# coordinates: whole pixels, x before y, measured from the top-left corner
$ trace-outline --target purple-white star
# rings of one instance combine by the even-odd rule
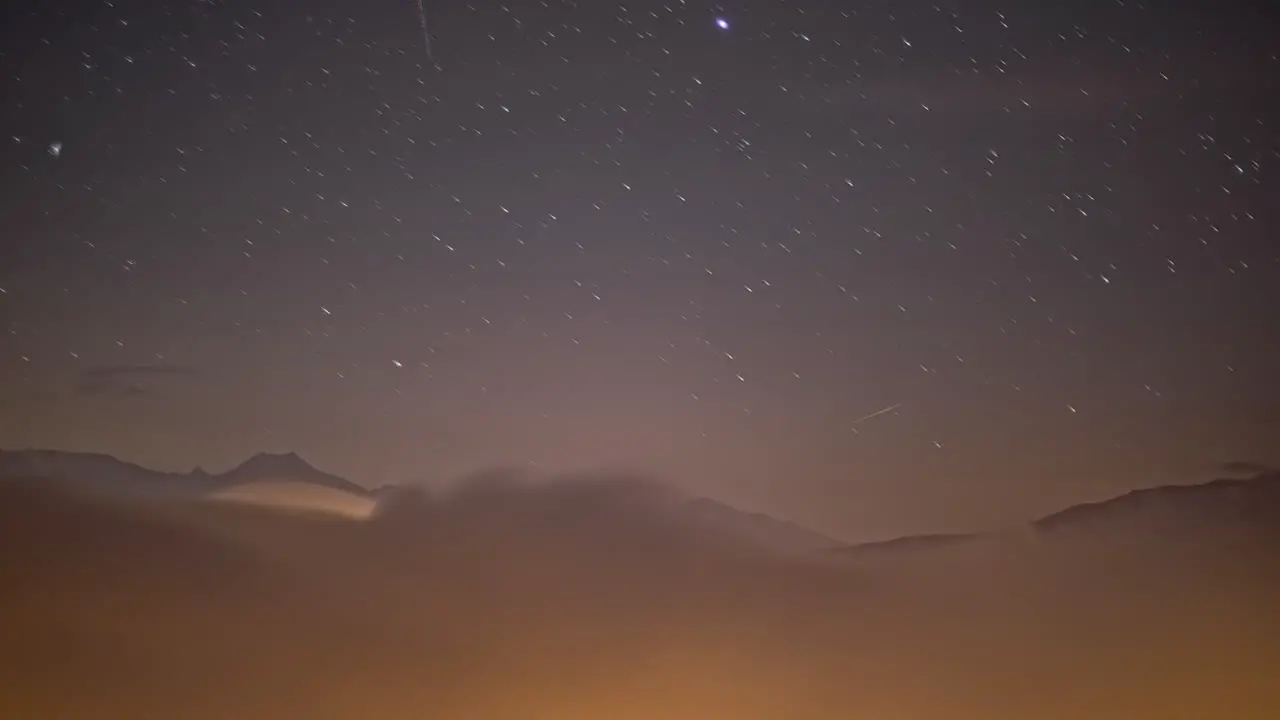
[[[729,23],[726,19],[722,18],[717,18],[715,22],[718,27],[723,30],[727,30],[729,27]]]

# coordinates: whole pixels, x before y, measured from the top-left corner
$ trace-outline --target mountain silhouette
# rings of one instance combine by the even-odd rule
[[[974,540],[982,536],[975,533],[939,533],[935,534],[909,535],[883,540],[866,542],[830,549],[832,553],[849,556],[882,553],[911,552],[926,552]]]
[[[362,486],[341,477],[319,470],[308,463],[296,453],[258,453],[234,468],[215,477],[221,486],[272,480],[285,480],[326,487],[363,496],[372,496],[371,492]]]
[[[831,557],[862,560],[935,555],[980,544],[987,550],[996,544],[1059,545],[1087,541],[1110,547],[1142,545],[1167,549],[1179,543],[1215,543],[1220,547],[1229,542],[1261,548],[1265,546],[1280,549],[1280,473],[1271,472],[1244,479],[1218,479],[1194,485],[1165,485],[1135,490],[1109,499],[1074,505],[1031,522],[1011,532],[984,532],[904,536],[888,540],[847,545],[830,550]]]
[[[1280,473],[1265,473],[1246,479],[1219,479],[1196,485],[1162,486],[1137,490],[1104,501],[1077,505],[1047,516],[1032,523],[1039,533],[1062,533],[1077,530],[1087,530],[1116,521],[1133,522],[1140,520],[1154,530],[1189,532],[1198,528],[1226,523],[1265,531],[1280,532]]]
[[[284,483],[332,490],[362,498],[372,498],[372,493],[360,485],[315,468],[295,453],[260,453],[226,472],[213,474],[199,468],[186,473],[157,471],[104,454],[39,449],[0,451],[0,478],[16,478],[40,480],[56,487],[106,499],[136,501],[200,500],[219,494],[243,492],[247,486]]]
[[[101,497],[138,500],[151,499],[164,500],[195,496],[211,491],[217,486],[217,479],[203,472],[179,473],[157,471],[118,459],[107,454],[39,449],[0,451],[0,478],[36,479],[66,489]]]
[[[223,473],[210,473],[198,468],[186,473],[157,471],[104,454],[35,449],[0,452],[0,478],[38,479],[63,489],[111,499],[158,501],[219,499],[273,507],[315,510],[365,518],[407,504],[413,517],[432,504],[430,497],[414,490],[389,486],[372,491],[348,479],[317,469],[296,453],[259,453]],[[1122,532],[1131,539],[1165,537],[1185,539],[1210,534],[1268,539],[1280,545],[1280,473],[1271,472],[1244,479],[1220,479],[1197,485],[1160,486],[1132,491],[1111,499],[1075,505],[1029,523],[1014,535],[1021,542],[1058,542],[1078,538],[1100,539]],[[756,548],[793,553],[819,553],[837,559],[866,559],[929,555],[979,543],[1005,542],[1007,533],[962,533],[906,536],[887,540],[849,545],[798,524],[759,513],[747,512],[707,497],[692,497],[680,502],[677,517],[692,526],[735,539]],[[497,482],[483,473],[470,487],[481,488]]]
[[[259,453],[223,473],[209,473],[199,468],[185,474],[156,471],[103,454],[44,450],[0,451],[0,478],[40,479],[57,487],[103,498],[129,501],[216,500],[273,508],[312,511],[363,519],[376,515],[385,522],[387,516],[403,518],[405,522],[419,522],[432,505],[431,497],[417,488],[384,486],[372,491],[352,481],[316,468],[296,453]],[[841,542],[797,524],[757,513],[746,512],[709,498],[695,497],[679,503],[674,516],[686,526],[755,548],[786,553],[804,553],[839,546]],[[494,469],[474,475],[463,485],[462,496],[505,494],[504,488],[519,488],[535,480],[521,473]]]

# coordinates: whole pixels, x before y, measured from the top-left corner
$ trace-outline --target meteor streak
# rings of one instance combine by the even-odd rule
[[[424,4],[424,0],[417,0],[417,4],[419,9],[421,27],[423,31],[425,48],[428,60],[434,64],[434,62],[427,22]]]
[[[856,425],[878,416],[892,411],[902,406],[902,403],[897,403],[865,415],[853,421],[852,425]]]

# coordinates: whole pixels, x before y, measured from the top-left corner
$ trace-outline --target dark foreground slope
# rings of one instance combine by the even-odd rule
[[[1106,533],[1089,533],[1088,553],[989,550],[935,575],[793,563],[727,546],[670,519],[645,483],[619,481],[562,483],[534,490],[505,485],[466,489],[449,498],[406,503],[372,522],[358,523],[204,504],[111,506],[18,484],[0,484],[0,667],[0,716],[79,718],[519,718],[808,718],[1268,718],[1280,716],[1280,689],[1271,687],[1280,652],[1275,586],[1243,570],[1206,577],[1213,545],[1203,544],[1203,560],[1171,573],[1166,562],[1130,563],[1123,582],[1089,557]]]

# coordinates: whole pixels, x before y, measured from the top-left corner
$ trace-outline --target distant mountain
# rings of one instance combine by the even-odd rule
[[[238,466],[216,477],[220,486],[235,485],[267,481],[280,481],[285,480],[333,489],[364,497],[372,497],[373,493],[360,485],[335,475],[321,471],[312,466],[294,452],[280,454],[260,453],[253,456]]]
[[[60,488],[101,498],[128,501],[220,500],[287,508],[294,498],[298,509],[324,510],[342,507],[341,514],[369,514],[367,510],[354,508],[372,505],[372,493],[357,484],[314,468],[295,453],[256,455],[225,473],[211,474],[198,468],[186,474],[156,471],[103,454],[40,450],[0,451],[0,478],[39,480]]]
[[[418,521],[433,505],[430,497],[417,489],[386,486],[373,491],[340,477],[315,468],[295,453],[260,453],[224,473],[210,474],[198,468],[188,473],[171,473],[152,470],[102,454],[39,450],[0,451],[0,478],[40,479],[62,488],[106,498],[131,501],[206,500],[241,503],[271,508],[313,511],[357,518],[397,516],[408,522]],[[693,498],[678,504],[675,510],[677,520],[699,530],[716,534],[759,548],[790,553],[804,553],[840,546],[841,542],[791,522],[756,513],[748,513],[707,498]],[[519,477],[499,472],[477,475],[469,485],[469,493],[482,492],[489,486],[523,482]]]
[[[0,450],[0,478],[42,480],[63,488],[103,497],[137,500],[150,499],[177,499],[199,495],[213,490],[217,485],[217,477],[198,471],[191,473],[171,473],[152,470],[105,454],[34,449],[11,451]]]
[[[874,561],[914,556],[935,556],[941,552],[983,545],[1007,545],[1011,537],[1034,544],[1057,543],[1079,537],[1105,543],[1122,539],[1147,541],[1159,538],[1197,538],[1205,536],[1260,539],[1280,545],[1280,473],[1270,472],[1247,479],[1222,479],[1198,485],[1156,487],[1130,492],[1112,499],[1074,506],[1029,523],[1021,534],[980,533],[907,536],[885,541],[849,545],[797,524],[763,514],[746,512],[705,497],[680,500],[675,507],[676,518],[694,528],[733,538],[755,547],[789,553],[823,553],[834,559]],[[317,469],[295,453],[259,453],[226,472],[214,474],[197,469],[187,473],[159,472],[103,454],[41,450],[0,451],[0,478],[39,480],[55,487],[109,499],[135,501],[214,500],[275,508],[314,511],[359,518],[391,514],[413,520],[434,506],[430,496],[409,488],[385,487],[372,491],[341,477]]]
[[[1067,533],[1073,531],[1091,531],[1110,524],[1123,523],[1131,526],[1140,525],[1148,530],[1187,533],[1200,529],[1228,524],[1233,526],[1280,533],[1280,473],[1268,473],[1245,479],[1221,479],[1198,485],[1165,486],[1136,490],[1105,501],[1077,505],[1045,517],[1033,523],[1035,530],[1042,535]]]
[[[880,541],[867,542],[830,549],[834,553],[848,557],[887,553],[927,552],[968,542],[983,537],[979,534],[967,533],[943,533],[939,534],[909,535]]]
[[[1243,540],[1260,546],[1271,542],[1280,553],[1280,473],[1268,473],[1245,479],[1221,479],[1197,485],[1160,486],[1133,491],[1107,500],[1073,506],[1029,523],[1023,533],[986,533],[907,536],[891,540],[844,546],[831,551],[832,556],[847,559],[900,558],[908,554],[936,554],[940,551],[973,545],[980,541],[991,545],[1012,540],[1043,546],[1086,540],[1117,547],[1121,541],[1159,545],[1187,541],[1198,542],[1206,538]]]
[[[778,519],[764,514],[746,512],[714,500],[703,497],[686,501],[682,509],[690,522],[699,527],[735,537],[755,546],[776,551],[801,553],[822,551],[841,546],[842,542],[792,522]]]

